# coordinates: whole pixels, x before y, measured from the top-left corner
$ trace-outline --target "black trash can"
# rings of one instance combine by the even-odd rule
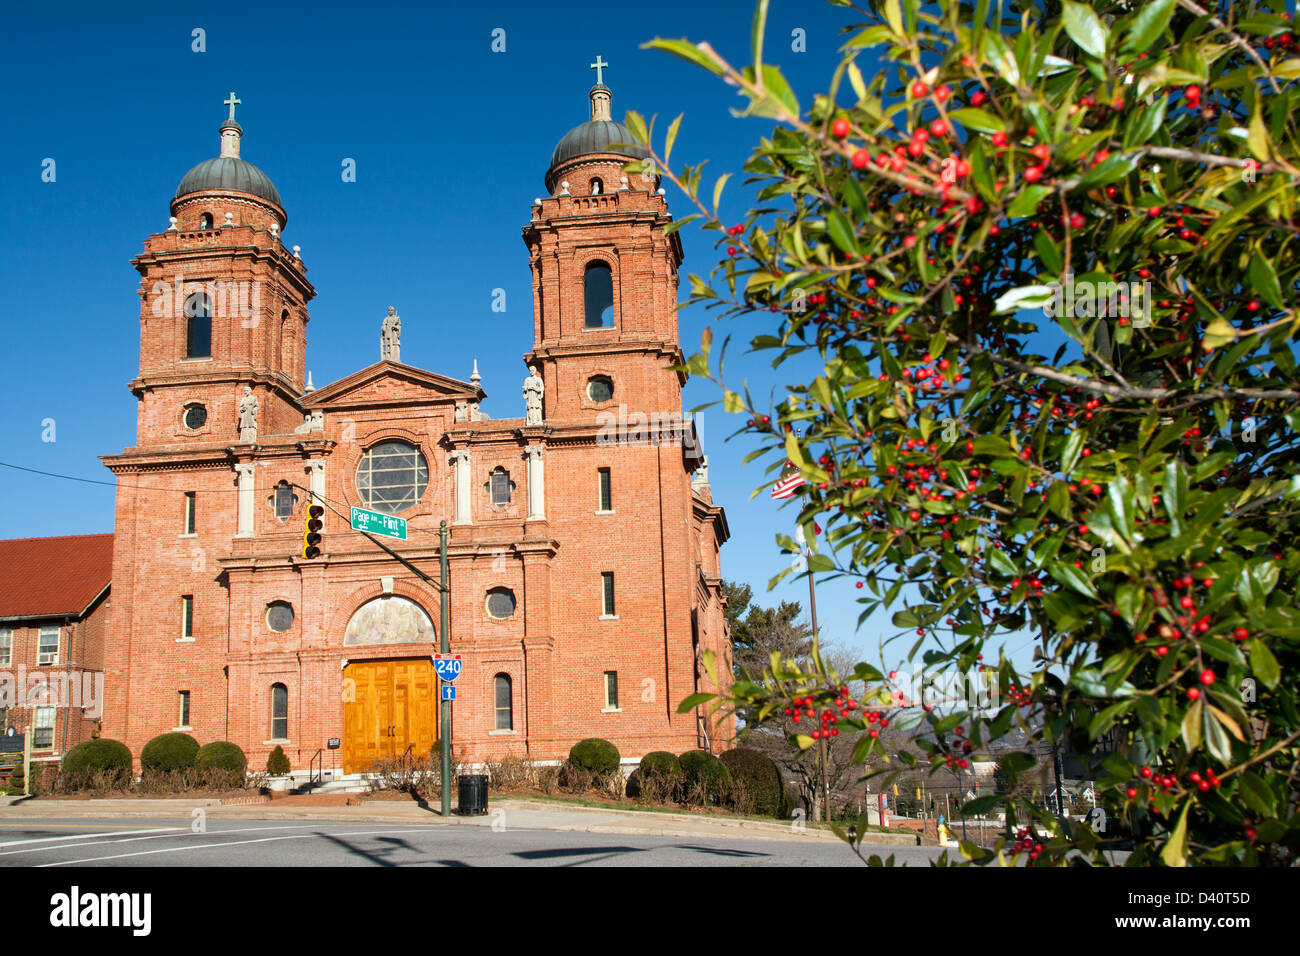
[[[488,777],[484,775],[461,775],[458,779],[458,806],[457,813],[463,815],[482,815],[488,813]]]

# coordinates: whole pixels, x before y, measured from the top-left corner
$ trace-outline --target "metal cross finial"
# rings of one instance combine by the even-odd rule
[[[611,64],[603,61],[601,56],[599,54],[595,63],[589,65],[589,67],[597,71],[597,85],[603,85],[603,68],[607,67]]]
[[[235,121],[235,108],[237,105],[241,105],[242,101],[238,99],[234,91],[231,91],[228,98],[222,103],[229,106],[230,110],[228,119],[231,121]]]

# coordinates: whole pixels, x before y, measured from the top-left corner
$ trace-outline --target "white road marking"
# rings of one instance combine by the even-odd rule
[[[156,827],[145,829],[98,833],[91,832],[50,837],[0,842],[0,847],[18,846],[36,843],[43,843],[81,839],[88,837],[105,836],[122,836],[136,834],[157,833],[161,830],[172,831],[189,830],[188,826],[183,827]],[[40,824],[33,824],[32,829],[40,829]]]
[[[16,855],[49,850],[132,842],[145,840],[169,838],[175,835],[175,831],[189,831],[191,827],[156,828],[152,831],[124,831],[128,833],[142,833],[151,832],[155,834],[151,836],[132,836],[126,839],[109,839],[125,835],[121,833],[86,833],[48,839],[66,839],[87,838],[87,842],[67,844],[59,847],[30,847],[25,849],[0,852],[0,856]],[[257,827],[210,831],[213,836],[229,833],[239,833],[308,828],[317,824],[305,824],[273,827]],[[0,845],[17,845],[24,842],[31,843],[47,842],[42,840],[30,840]],[[170,832],[158,833],[159,829]]]
[[[385,830],[322,834],[301,834],[219,843],[172,847],[138,852],[73,860],[52,862],[38,865],[42,868],[100,862],[110,860],[177,852],[184,852],[212,848],[219,848],[287,840],[294,840],[325,836],[348,836],[389,834],[395,832],[389,828]]]

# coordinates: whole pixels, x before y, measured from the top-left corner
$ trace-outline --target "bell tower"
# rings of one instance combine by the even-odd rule
[[[655,174],[624,174],[624,165],[649,156],[623,125],[611,118],[611,91],[603,82],[603,69],[609,65],[596,57],[597,84],[589,91],[590,119],[566,133],[555,148],[544,180],[548,195],[533,202],[531,221],[522,231],[530,255],[534,300],[534,347],[525,360],[538,368],[545,384],[544,413],[547,421],[590,422],[603,411],[618,411],[620,404],[639,411],[680,414],[684,375],[670,370],[682,361],[676,317],[678,270],[683,257],[679,236],[665,231],[672,220]]]
[[[232,92],[225,102],[230,112],[220,127],[220,155],[198,164],[183,177],[172,201],[169,229],[146,238],[144,251],[132,261],[141,276],[141,342],[139,375],[128,385],[139,400],[137,442],[139,446],[199,441],[232,443],[239,440],[238,407],[246,387],[257,400],[257,423],[260,434],[286,434],[303,422],[298,402],[304,390],[307,303],[315,294],[298,251],[286,249],[281,236],[288,219],[278,192],[265,172],[240,157],[243,131],[234,114],[241,101]]]

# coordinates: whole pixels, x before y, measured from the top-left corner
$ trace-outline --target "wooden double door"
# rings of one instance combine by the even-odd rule
[[[347,664],[344,677],[352,680],[353,699],[344,701],[343,769],[345,773],[369,772],[379,760],[400,758],[410,747],[412,756],[427,758],[436,738],[436,704],[437,678],[431,660],[407,660],[363,661]]]

